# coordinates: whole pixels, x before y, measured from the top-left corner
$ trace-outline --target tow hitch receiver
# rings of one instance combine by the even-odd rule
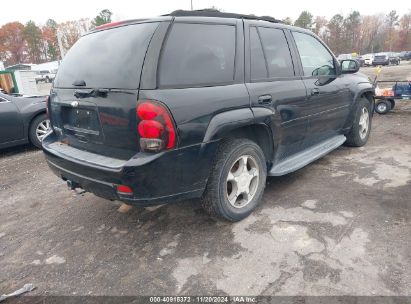
[[[76,183],[70,180],[65,181],[67,182],[67,187],[68,185],[69,190],[74,190],[80,186]]]
[[[70,180],[66,180],[67,185],[69,189],[69,190],[73,190],[76,194],[82,194],[86,192],[86,191],[81,188],[79,184],[75,182]],[[80,190],[77,190],[78,189]]]

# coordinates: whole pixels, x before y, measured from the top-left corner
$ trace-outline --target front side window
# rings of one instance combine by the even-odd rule
[[[161,86],[197,86],[232,82],[234,78],[235,50],[235,26],[229,25],[202,24],[175,23],[166,41],[160,61],[159,70],[159,81]]]
[[[336,74],[334,62],[333,58],[329,51],[317,39],[310,35],[302,33],[297,32],[293,32],[293,36],[296,43],[302,64],[305,76],[327,76]]]

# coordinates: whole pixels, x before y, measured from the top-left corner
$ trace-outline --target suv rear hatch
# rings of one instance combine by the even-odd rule
[[[378,55],[374,56],[374,61],[383,62],[387,60],[388,58],[388,56],[386,55]]]
[[[128,159],[139,150],[138,140],[136,128],[136,106],[141,72],[145,56],[150,40],[158,26],[159,22],[147,22],[141,23],[127,24],[89,33],[81,38],[68,52],[58,70],[50,96],[50,116],[53,128],[59,141],[75,148],[104,155],[113,156],[123,159]]]

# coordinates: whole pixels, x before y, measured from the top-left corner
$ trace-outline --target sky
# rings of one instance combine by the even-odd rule
[[[177,9],[190,9],[190,0],[96,0],[92,1],[82,0],[43,0],[39,1],[31,0],[2,0],[0,4],[0,25],[13,21],[26,22],[30,19],[43,26],[47,19],[52,18],[58,22],[62,22],[84,18],[93,18],[103,9],[108,9],[113,12],[113,21],[138,18],[152,17],[168,13]],[[411,0],[398,0],[394,2],[396,6],[388,5],[386,1],[346,0],[289,0],[283,1],[267,0],[192,0],[194,10],[214,6],[226,12],[261,15],[269,15],[278,19],[289,17],[295,20],[303,10],[307,10],[315,16],[323,16],[330,18],[337,13],[345,15],[354,10],[358,11],[363,15],[380,14],[386,14],[392,9],[396,9],[400,15],[411,11]]]

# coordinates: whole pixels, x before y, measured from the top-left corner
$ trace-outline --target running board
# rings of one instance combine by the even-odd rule
[[[268,173],[269,176],[281,176],[293,172],[324,156],[333,150],[339,147],[346,141],[346,137],[343,135],[337,135],[321,143],[316,145],[285,159],[279,163],[273,166],[271,170]]]

